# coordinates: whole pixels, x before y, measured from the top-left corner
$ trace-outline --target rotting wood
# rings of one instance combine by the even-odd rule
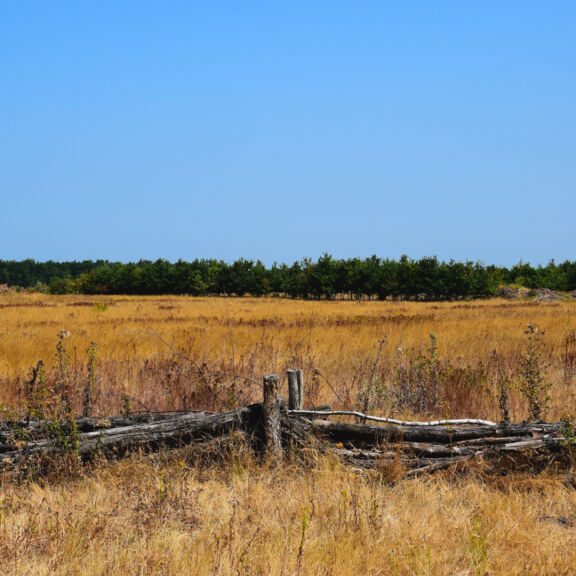
[[[507,452],[520,451],[528,449],[532,450],[556,446],[565,441],[564,437],[543,437],[529,440],[525,440],[503,444],[499,449],[503,452]]]
[[[336,443],[335,454],[348,464],[360,468],[382,469],[398,462],[408,478],[445,469],[477,459],[493,462],[505,461],[507,466],[516,466],[513,460],[503,460],[507,454],[521,454],[537,467],[543,456],[561,463],[563,454],[561,447],[566,444],[561,423],[546,423],[540,422],[483,426],[436,427],[416,426],[405,428],[394,426],[376,426],[359,424],[331,423],[324,420],[315,420],[311,422],[313,431],[320,437]]]
[[[477,455],[467,455],[454,458],[448,458],[435,460],[425,465],[414,468],[406,472],[406,477],[416,477],[425,474],[430,474],[430,473],[446,469],[471,460]]]
[[[228,433],[237,428],[242,427],[249,417],[253,407],[249,406],[230,411],[214,414],[196,413],[187,414],[151,423],[141,423],[80,433],[77,436],[77,455],[85,460],[97,452],[112,454],[120,454],[128,450],[144,447],[154,448],[163,445],[180,445],[197,440]],[[17,462],[22,459],[43,455],[53,455],[62,452],[58,439],[50,438],[32,442],[13,440],[11,450],[0,453],[0,460],[8,464]]]
[[[299,409],[303,409],[304,405],[304,381],[303,370],[297,368],[296,373],[298,391],[299,405]]]
[[[409,426],[356,424],[320,420],[334,413],[324,410],[286,412],[280,409],[281,400],[278,394],[278,376],[272,375],[264,378],[265,402],[222,413],[152,414],[106,418],[78,418],[75,435],[69,439],[77,441],[77,455],[85,461],[97,452],[115,456],[143,447],[152,450],[164,445],[178,446],[226,435],[239,428],[256,449],[265,448],[270,461],[278,464],[282,458],[282,447],[296,450],[313,447],[320,452],[330,451],[352,467],[378,469],[398,463],[409,477],[435,472],[474,459],[501,461],[512,466],[520,453],[523,460],[556,457],[564,441],[562,423],[477,424],[467,424],[447,425],[414,424]],[[16,423],[0,426],[0,463],[16,464],[41,455],[51,456],[62,452],[61,440],[46,437],[50,426],[45,422],[24,421],[19,429]],[[274,432],[266,432],[265,423],[272,423]],[[63,422],[60,433],[70,433]],[[315,415],[314,420],[305,413]]]
[[[288,390],[288,410],[302,410],[302,404],[301,385],[299,384],[298,371],[294,370],[287,370]]]
[[[460,446],[468,446],[472,447],[477,446],[484,446],[499,445],[526,440],[530,440],[533,438],[530,436],[506,436],[502,437],[497,437],[485,438],[487,437],[469,439],[460,441],[453,443],[453,445]]]
[[[312,427],[317,433],[336,442],[343,442],[347,441],[365,443],[400,442],[424,442],[438,444],[450,444],[461,441],[481,438],[526,436],[559,434],[562,429],[562,423],[536,423],[502,424],[494,426],[480,426],[476,425],[453,427],[444,427],[418,426],[408,427],[393,425],[379,426],[338,422],[329,422],[325,420],[313,420]]]
[[[104,417],[79,417],[74,420],[76,431],[81,432],[89,432],[106,429],[132,426],[140,423],[145,424],[170,420],[183,416],[193,418],[195,414],[201,417],[215,413],[202,411],[184,412],[144,413],[139,414]],[[54,423],[49,419],[30,419],[20,421],[0,423],[0,452],[2,451],[1,444],[10,441],[16,436],[31,439],[38,439],[45,438],[47,431]],[[59,421],[58,426],[63,433],[70,433],[68,421]]]
[[[277,374],[265,375],[263,378],[263,388],[264,398],[262,411],[264,430],[265,452],[267,457],[274,463],[279,463],[282,459],[281,431],[280,426],[280,402],[278,392],[278,386],[279,378]]]

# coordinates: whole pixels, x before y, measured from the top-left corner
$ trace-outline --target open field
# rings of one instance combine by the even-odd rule
[[[56,364],[57,334],[64,329],[69,335],[63,342],[70,362],[67,378],[72,397],[86,384],[89,343],[95,342],[94,412],[107,414],[120,412],[125,395],[130,397],[134,409],[213,408],[259,400],[261,376],[266,373],[284,373],[287,367],[304,369],[309,403],[329,403],[338,408],[351,408],[358,404],[358,391],[369,388],[372,409],[411,415],[423,410],[441,416],[447,414],[498,419],[496,384],[499,374],[509,379],[512,419],[521,420],[526,417],[526,404],[517,392],[519,368],[527,346],[526,328],[529,323],[544,332],[540,361],[551,388],[549,418],[559,418],[563,412],[576,408],[572,381],[576,367],[576,306],[573,302],[541,303],[497,300],[449,303],[429,303],[346,301],[301,301],[274,299],[237,299],[170,297],[99,297],[71,296],[53,297],[35,294],[5,294],[0,301],[0,403],[16,404],[24,392],[31,368],[42,358],[48,374]],[[430,380],[432,374],[421,371],[437,362],[435,378],[441,398],[433,405],[422,402],[416,389],[412,398],[401,397],[400,385],[405,378]],[[378,354],[380,340],[386,340]]]
[[[0,477],[0,563],[5,574],[253,574],[266,575],[427,574],[576,574],[576,482],[574,470],[487,476],[480,462],[463,474],[448,472],[420,480],[401,480],[401,471],[356,472],[326,457],[304,456],[279,470],[267,469],[237,440],[200,459],[190,447],[154,455],[135,455],[121,462],[102,463],[33,480],[19,481],[6,473]],[[415,416],[474,416],[499,420],[498,382],[506,382],[513,421],[527,417],[522,369],[528,346],[527,323],[544,330],[537,358],[550,394],[547,420],[575,415],[574,374],[576,351],[570,335],[576,326],[576,304],[493,301],[446,303],[343,302],[167,297],[96,298],[6,294],[0,301],[0,401],[7,411],[26,412],[30,369],[44,359],[48,393],[61,394],[64,385],[77,413],[82,409],[84,387],[94,385],[90,411],[109,414],[131,409],[215,408],[261,400],[261,374],[303,368],[308,403],[329,403],[336,407],[358,408],[367,403],[375,413]],[[96,342],[92,372],[88,370],[90,342]],[[56,348],[60,330],[69,332],[58,355]],[[64,376],[58,363],[66,358]]]

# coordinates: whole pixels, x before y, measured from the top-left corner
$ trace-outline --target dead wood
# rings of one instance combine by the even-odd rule
[[[458,442],[494,438],[513,438],[518,436],[527,437],[559,435],[562,430],[562,423],[540,423],[501,424],[494,426],[473,425],[455,426],[417,426],[407,427],[394,425],[382,426],[336,422],[329,422],[325,420],[314,420],[311,425],[316,434],[336,442],[351,442],[363,444],[380,444],[388,442],[418,442],[438,444],[453,444]]]
[[[304,453],[311,447],[317,452],[332,452],[345,462],[355,467],[381,469],[398,464],[409,478],[441,470],[476,459],[512,467],[516,461],[525,466],[532,460],[540,462],[556,458],[565,443],[562,423],[526,422],[517,424],[467,423],[434,425],[413,423],[409,426],[396,424],[376,425],[326,421],[318,410],[309,413],[289,411],[280,405],[279,418],[279,434],[283,450],[293,454]],[[30,421],[0,425],[0,463],[17,464],[42,456],[50,457],[67,451],[76,454],[81,460],[89,460],[96,452],[116,457],[137,449],[155,450],[161,446],[197,445],[211,439],[225,439],[233,430],[240,430],[252,448],[262,452],[271,440],[265,430],[266,412],[262,403],[220,413],[197,412],[182,414],[144,414],[106,418],[78,418],[72,427],[63,422],[56,427],[48,422]]]
[[[384,469],[397,463],[405,470],[407,477],[414,477],[442,470],[477,459],[487,462],[493,467],[505,462],[509,468],[514,468],[516,462],[521,462],[524,469],[533,458],[535,470],[541,469],[543,461],[562,463],[570,463],[570,453],[565,449],[566,441],[563,436],[563,423],[526,422],[515,424],[470,425],[466,424],[447,426],[413,425],[408,427],[393,425],[380,426],[313,420],[310,427],[316,436],[335,445],[334,453],[348,464],[361,468]]]
[[[127,451],[143,447],[154,449],[162,445],[177,446],[195,441],[226,434],[237,428],[243,427],[250,416],[253,407],[249,406],[226,412],[213,414],[201,413],[185,414],[149,423],[140,423],[79,433],[75,436],[68,437],[65,436],[34,441],[12,440],[11,449],[0,454],[0,459],[5,463],[16,463],[23,459],[44,455],[49,456],[63,452],[63,442],[68,441],[69,451],[75,452],[81,459],[87,459],[97,452],[114,455],[121,455]]]

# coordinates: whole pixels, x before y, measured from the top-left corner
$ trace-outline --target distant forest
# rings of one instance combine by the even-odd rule
[[[28,289],[55,294],[186,294],[193,295],[264,296],[273,295],[307,299],[316,298],[330,299],[338,297],[396,299],[443,300],[490,297],[498,294],[498,287],[502,285],[517,285],[532,289],[545,288],[560,291],[576,290],[576,262],[566,261],[560,264],[551,261],[545,266],[534,267],[522,262],[509,268],[473,262],[439,261],[435,256],[415,260],[403,255],[399,260],[384,259],[374,256],[369,258],[335,259],[327,253],[316,260],[304,259],[291,265],[277,264],[267,267],[262,262],[242,259],[229,263],[210,259],[188,262],[180,260],[174,263],[162,259],[154,261],[141,260],[135,263],[110,262],[105,260],[74,262],[40,262],[30,259],[22,261],[0,261],[0,284],[19,289]]]

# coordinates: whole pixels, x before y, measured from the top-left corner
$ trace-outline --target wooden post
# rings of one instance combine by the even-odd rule
[[[280,403],[278,393],[278,389],[279,375],[265,375],[263,378],[263,390],[264,394],[263,407],[263,419],[266,457],[272,462],[279,463],[282,459],[281,435],[280,430]]]
[[[289,397],[288,402],[288,410],[298,410],[302,409],[302,405],[300,392],[300,388],[298,380],[298,375],[296,370],[287,370],[288,386]]]
[[[296,371],[298,386],[299,409],[303,409],[304,403],[303,377],[303,370],[299,369],[300,370],[296,370]]]

